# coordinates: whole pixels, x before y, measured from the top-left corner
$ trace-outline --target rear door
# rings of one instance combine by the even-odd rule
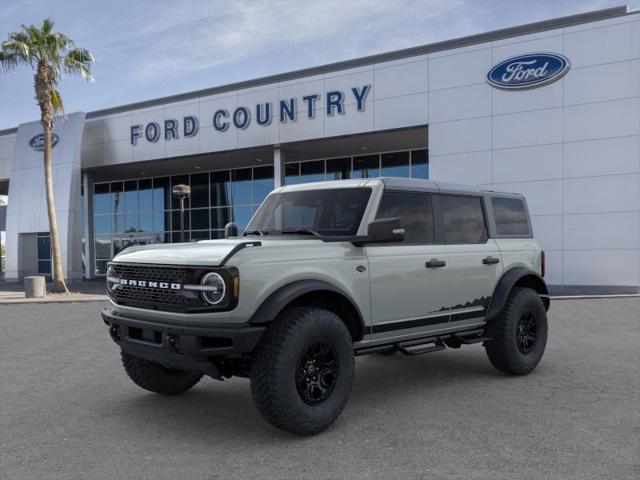
[[[445,245],[436,243],[433,201],[434,196],[430,193],[388,190],[384,192],[376,218],[401,217],[405,230],[405,240],[401,243],[370,244],[365,247],[369,263],[370,277],[372,324],[372,340],[415,334],[441,327],[448,322],[448,315],[441,312],[449,303],[450,288],[448,270],[448,259]]]
[[[450,294],[451,302],[451,326],[462,326],[474,324],[483,320],[496,284],[503,271],[499,249],[494,239],[489,238],[483,196],[447,194],[441,194],[439,198],[444,234],[449,261],[449,269],[452,285]]]

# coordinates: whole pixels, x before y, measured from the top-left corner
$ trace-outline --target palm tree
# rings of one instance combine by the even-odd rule
[[[68,293],[62,268],[52,177],[52,134],[56,113],[63,113],[63,103],[57,87],[63,74],[78,74],[87,80],[92,80],[90,67],[94,62],[94,58],[86,49],[78,48],[70,38],[61,33],[53,32],[54,22],[48,18],[42,21],[40,27],[23,25],[19,32],[10,33],[7,40],[2,43],[0,53],[0,62],[5,71],[14,69],[22,65],[30,66],[35,72],[34,77],[35,98],[39,106],[41,114],[40,120],[44,131],[44,160],[45,182],[49,223],[52,249],[53,273],[53,291]]]

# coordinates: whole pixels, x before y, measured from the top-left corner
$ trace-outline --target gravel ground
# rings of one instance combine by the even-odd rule
[[[98,313],[103,303],[0,305],[0,477],[8,479],[317,479],[409,479],[413,478],[516,479],[639,479],[640,473],[640,298],[555,301],[552,306],[548,349],[537,371],[526,377],[508,377],[492,369],[480,345],[415,357],[373,356],[358,358],[353,392],[345,411],[332,428],[317,437],[300,438],[278,431],[263,422],[252,405],[247,380],[238,378],[222,383],[207,379],[181,397],[165,398],[141,390],[130,382],[120,366],[118,350],[109,338]]]

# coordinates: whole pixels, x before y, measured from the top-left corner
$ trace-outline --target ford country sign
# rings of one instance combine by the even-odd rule
[[[539,87],[550,83],[560,78],[566,74],[570,67],[570,63],[568,59],[560,54],[550,53],[533,53],[531,54],[521,55],[507,59],[492,68],[487,75],[487,82],[497,88],[510,90],[527,89]]]
[[[38,134],[31,138],[29,144],[34,150],[39,151],[44,151],[45,145],[44,134]],[[51,144],[52,149],[58,142],[60,138],[54,133],[52,133]]]

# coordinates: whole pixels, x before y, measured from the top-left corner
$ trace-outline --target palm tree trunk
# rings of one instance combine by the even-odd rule
[[[47,203],[48,217],[50,229],[51,247],[52,260],[53,292],[69,293],[68,289],[66,285],[62,265],[56,212],[55,205],[55,200],[53,190],[52,159],[52,139],[52,128],[47,122],[44,126],[44,139],[45,143],[44,156],[44,162],[45,180]]]

